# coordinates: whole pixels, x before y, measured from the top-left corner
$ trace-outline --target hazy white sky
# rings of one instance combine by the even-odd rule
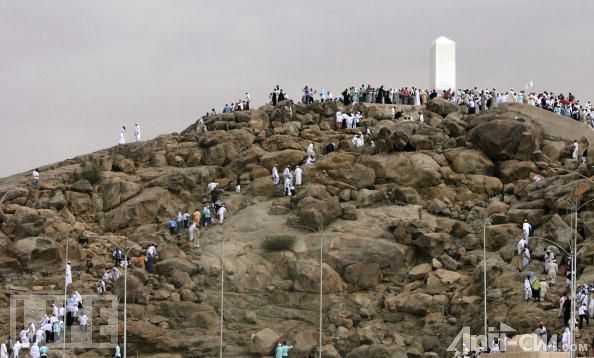
[[[65,0],[40,1],[2,0],[0,4],[0,150],[2,154],[0,177],[114,145],[121,125],[131,128],[136,120],[142,125],[144,138],[181,130],[214,106],[217,111],[249,90],[255,104],[262,104],[273,86],[278,84],[295,98],[304,84],[327,88],[338,94],[346,85],[429,86],[429,46],[436,36],[445,35],[457,42],[457,82],[460,87],[519,87],[534,79],[536,90],[573,91],[580,99],[594,98],[594,83],[592,34],[594,29],[594,1],[510,0],[489,1],[455,0],[398,1],[392,0],[354,1],[350,0],[298,1],[100,0],[95,1]]]

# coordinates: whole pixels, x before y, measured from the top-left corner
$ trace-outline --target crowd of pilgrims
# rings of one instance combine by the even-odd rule
[[[337,95],[324,88],[315,89],[310,85],[304,86],[302,90],[301,103],[310,104],[315,102],[338,101],[346,105],[354,103],[372,103],[394,105],[424,105],[430,100],[439,96],[455,104],[467,107],[468,113],[473,114],[488,110],[504,103],[524,103],[550,111],[562,116],[568,117],[587,123],[594,128],[594,118],[591,101],[582,102],[574,96],[571,92],[567,95],[550,91],[536,92],[527,89],[517,91],[513,89],[500,91],[495,88],[483,89],[478,88],[450,90],[422,89],[414,87],[386,88],[382,85],[378,87],[373,87],[369,85],[353,86],[346,88]],[[231,104],[225,104],[222,111],[223,113],[246,110],[250,109],[251,96],[246,92],[244,97]],[[285,91],[278,85],[270,92],[267,104],[275,106],[286,100],[290,100]],[[213,109],[205,115],[217,115],[217,110]]]

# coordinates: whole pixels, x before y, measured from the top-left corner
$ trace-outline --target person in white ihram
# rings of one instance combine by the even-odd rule
[[[302,169],[297,164],[295,171],[295,186],[299,186],[302,185]]]
[[[72,284],[72,278],[71,265],[71,261],[68,261],[67,265],[66,266],[65,282],[65,286],[66,285]]]
[[[558,266],[555,259],[552,259],[548,267],[548,279],[550,280],[550,284],[552,285],[555,283],[556,275],[557,277]]]
[[[193,241],[194,239],[194,232],[195,232],[197,228],[197,225],[194,221],[190,226],[188,230],[189,230],[189,241]]]
[[[307,152],[307,156],[309,157],[311,157],[315,156],[314,147],[313,143],[311,143],[308,145]]]
[[[79,322],[81,331],[87,331],[87,329],[89,321],[88,317],[84,312],[79,318]]]
[[[572,145],[572,159],[577,159],[578,157],[579,146],[576,140],[574,140],[574,143]]]
[[[364,146],[364,139],[361,132],[359,132],[352,138],[352,142],[355,148],[358,149]]]
[[[283,173],[283,177],[286,183],[287,180],[291,175],[289,166],[288,166],[284,169]]]
[[[34,169],[32,173],[32,179],[33,187],[36,189],[40,188],[39,187],[39,181],[40,177],[38,169]]]
[[[122,145],[125,144],[125,139],[126,127],[124,126],[123,125],[120,131],[118,144]]]
[[[135,123],[134,135],[135,139],[137,142],[141,140],[141,131],[140,127],[138,123]]]
[[[224,218],[224,216],[227,211],[225,204],[222,204],[220,208],[218,209],[217,213],[219,221],[219,224],[223,224]]]
[[[525,219],[522,225],[522,228],[525,241],[526,239],[526,244],[530,243],[529,242],[529,236],[532,229],[532,225]]]
[[[419,127],[422,127],[424,124],[424,117],[422,113],[420,111],[419,114]]]
[[[547,274],[549,270],[550,264],[554,258],[554,255],[548,249],[545,251],[544,262],[544,270],[545,274]]]
[[[219,184],[219,183],[213,181],[209,183],[208,184],[207,186],[209,191],[210,192],[215,189],[216,189]]]
[[[525,301],[527,301],[532,298],[532,290],[528,275],[525,278],[524,285],[525,297]]]
[[[21,342],[18,340],[16,340],[15,344],[13,346],[13,358],[18,358],[19,356],[19,351],[21,350],[22,346]]]
[[[280,180],[280,177],[279,177],[277,164],[274,164],[274,166],[272,170],[272,177],[274,184],[274,185],[278,185]]]
[[[337,129],[342,129],[342,123],[343,117],[341,112],[339,111],[337,111],[336,114],[336,125]]]

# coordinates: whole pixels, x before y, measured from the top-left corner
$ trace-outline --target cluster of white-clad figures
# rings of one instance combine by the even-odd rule
[[[66,300],[66,304],[59,308],[54,304],[52,304],[51,312],[45,314],[38,323],[39,325],[37,330],[34,322],[29,322],[27,327],[23,327],[19,334],[19,338],[9,347],[3,342],[0,348],[0,358],[9,358],[8,348],[12,349],[12,358],[18,358],[19,354],[22,349],[29,349],[29,356],[33,358],[47,357],[49,350],[45,345],[45,343],[61,341],[65,326],[64,320],[70,321],[72,324],[76,318],[79,323],[81,332],[87,332],[90,320],[83,310],[83,301],[82,296],[75,289]],[[66,266],[65,285],[72,284],[72,279],[71,262],[69,261]]]
[[[126,143],[126,125],[121,127],[119,136],[118,143],[122,145]],[[141,140],[141,129],[138,123],[135,123],[134,128],[134,138],[137,142]]]

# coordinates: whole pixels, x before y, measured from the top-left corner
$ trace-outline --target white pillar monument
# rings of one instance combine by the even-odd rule
[[[456,90],[456,75],[455,42],[443,36],[439,36],[432,44],[430,50],[430,88],[440,90]]]

